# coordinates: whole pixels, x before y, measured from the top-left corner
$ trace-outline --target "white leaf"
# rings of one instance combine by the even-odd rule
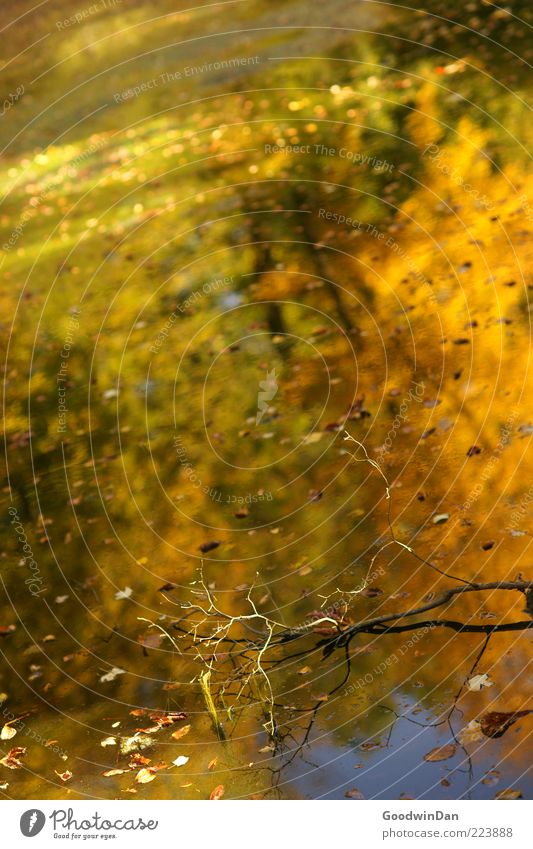
[[[100,682],[110,682],[116,679],[120,674],[125,674],[125,670],[113,666],[111,670],[100,677]]]
[[[119,600],[122,599],[127,599],[131,596],[133,591],[131,587],[126,586],[124,590],[122,590],[118,591],[115,595],[115,599]]]
[[[2,729],[0,735],[0,740],[8,740],[12,738],[17,734],[17,730],[11,726],[7,724],[5,724]]]
[[[188,763],[189,759],[189,757],[185,756],[180,756],[174,760],[173,764],[179,767],[184,765]]]
[[[102,740],[100,745],[103,747],[112,746],[116,745],[116,741],[117,742],[115,737],[108,737],[103,740]]]
[[[467,680],[467,685],[469,690],[474,691],[479,691],[484,687],[488,687],[493,686],[493,682],[489,678],[488,674],[478,674]]]

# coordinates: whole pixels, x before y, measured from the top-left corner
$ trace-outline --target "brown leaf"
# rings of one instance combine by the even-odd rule
[[[0,760],[0,764],[1,764],[11,769],[18,769],[22,767],[22,762],[18,759],[26,754],[27,749],[23,747],[13,747],[8,753],[5,757]]]
[[[210,541],[203,544],[199,546],[199,550],[203,553],[207,553],[219,547],[221,543],[218,541]]]
[[[352,789],[346,792],[345,794],[345,798],[361,800],[365,799],[364,795],[360,790],[356,788],[352,788]]]
[[[496,792],[495,799],[500,800],[513,800],[522,798],[522,793],[520,790],[516,790],[509,788]]]
[[[132,769],[143,767],[151,762],[151,759],[143,756],[139,753],[134,753],[129,763],[129,767]]]
[[[533,712],[530,710],[520,711],[507,713],[499,712],[489,712],[483,715],[480,719],[480,724],[481,730],[485,736],[493,738],[499,738],[517,721]]]
[[[191,726],[190,725],[186,725],[181,728],[174,732],[173,732],[171,736],[176,740],[178,740],[186,736],[189,732],[191,728]]]
[[[213,770],[216,766],[218,762],[218,758],[216,757],[209,762],[207,769],[208,767],[208,770]]]
[[[424,756],[424,760],[428,762],[437,762],[446,760],[452,757],[456,751],[456,746],[452,744],[449,744],[444,746],[434,748]]]
[[[214,788],[209,797],[209,800],[221,800],[224,795],[224,789],[225,791],[224,785],[218,785],[218,786]]]

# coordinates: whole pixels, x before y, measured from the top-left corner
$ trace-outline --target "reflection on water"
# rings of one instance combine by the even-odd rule
[[[484,42],[472,63],[475,34],[424,16],[384,18],[355,4],[344,24],[336,3],[329,26],[372,24],[419,41],[394,47],[383,35],[304,33],[305,11],[298,2],[274,13],[257,2],[258,27],[287,26],[287,34],[249,33],[245,53],[261,52],[262,72],[187,81],[183,109],[163,89],[95,118],[91,138],[75,133],[39,154],[12,150],[2,179],[8,194],[2,224],[8,239],[29,199],[34,211],[2,266],[5,325],[7,472],[3,488],[2,724],[9,723],[1,748],[26,747],[19,769],[1,768],[2,790],[14,798],[205,798],[222,783],[226,798],[342,798],[354,788],[368,798],[490,798],[507,786],[532,796],[527,743],[532,719],[525,715],[498,737],[461,738],[463,729],[489,711],[512,712],[529,708],[530,630],[462,633],[427,618],[480,626],[528,621],[523,593],[496,591],[466,594],[421,617],[404,633],[358,634],[346,650],[323,651],[326,632],[302,627],[321,611],[350,623],[419,606],[462,581],[531,580],[529,345],[531,222],[525,205],[531,182],[523,166],[529,133],[520,112],[521,68],[506,65],[503,48]],[[210,690],[226,740],[219,740],[199,680],[198,651],[183,635],[183,603],[207,604],[203,583],[225,616],[249,615],[256,605],[255,636],[265,640],[264,618],[303,633],[266,659],[275,705],[276,739],[267,734],[263,680],[238,687],[228,645],[216,646]],[[521,25],[476,4],[482,22],[470,25],[467,12],[452,13],[476,32],[483,26],[503,45],[510,34],[521,53]],[[106,98],[156,71],[138,65],[106,83]],[[280,139],[287,145],[327,146],[328,154],[267,153]],[[388,162],[386,170],[339,156],[343,148]],[[344,440],[345,430],[364,445],[384,477]],[[87,114],[103,93],[90,88],[81,95]],[[203,25],[186,15],[181,23],[189,39]],[[443,760],[424,760],[432,748],[454,746]],[[26,144],[48,146],[47,123]],[[58,122],[67,130],[75,107],[69,100]],[[154,771],[148,784],[134,781],[143,764]],[[444,56],[452,32],[459,65]],[[162,36],[145,24],[147,43],[154,46]],[[487,674],[480,689],[470,689],[466,679]],[[299,60],[306,53],[333,59]],[[52,84],[67,85],[57,70]]]

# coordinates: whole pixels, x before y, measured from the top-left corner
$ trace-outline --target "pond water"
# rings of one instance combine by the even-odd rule
[[[6,445],[2,537],[2,754],[20,745],[18,768],[0,767],[0,787],[5,798],[207,798],[222,784],[225,798],[492,798],[506,788],[531,797],[531,715],[512,716],[488,735],[486,715],[530,710],[531,614],[523,592],[498,588],[457,594],[438,607],[339,639],[358,623],[430,605],[442,592],[474,583],[533,580],[530,325],[533,180],[527,166],[531,128],[524,105],[530,8],[516,1],[510,13],[474,1],[452,12],[440,1],[421,13],[381,2],[319,5],[250,3],[187,11],[186,3],[162,3],[158,18],[142,2],[58,31],[59,8],[15,26],[18,51],[36,34],[52,33],[39,55],[21,57],[6,86],[25,80],[25,94],[3,122],[2,295]]]

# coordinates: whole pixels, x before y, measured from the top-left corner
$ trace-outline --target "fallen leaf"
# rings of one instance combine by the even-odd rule
[[[219,547],[221,543],[220,541],[210,541],[203,544],[199,546],[199,550],[203,553],[207,553]]]
[[[507,713],[495,712],[489,712],[483,715],[480,719],[480,724],[481,730],[485,736],[493,738],[499,738],[517,721],[533,712],[530,710],[520,711]]]
[[[55,773],[63,782],[67,782],[71,779],[73,774],[68,770],[64,771],[66,772],[60,773],[56,771],[55,772]]]
[[[452,757],[456,751],[456,746],[452,744],[447,744],[445,746],[434,748],[424,756],[424,760],[428,762],[437,762],[446,760]]]
[[[360,790],[356,788],[352,788],[352,789],[346,792],[345,794],[345,798],[361,800],[365,799],[364,795]]]
[[[0,764],[1,764],[11,769],[18,769],[22,767],[22,762],[18,759],[26,754],[27,749],[23,747],[13,747],[4,758],[0,759]]]
[[[187,764],[190,758],[186,756],[180,755],[182,756],[178,756],[172,763],[176,766],[179,767],[183,766]]]
[[[438,514],[433,517],[432,520],[433,524],[442,524],[446,522],[449,518],[449,514],[445,513],[441,513],[443,514]]]
[[[128,770],[124,769],[111,769],[101,774],[105,777],[110,777],[128,772]]]
[[[303,675],[305,675],[312,671],[310,666],[305,666],[298,670],[298,674]]]
[[[467,680],[467,685],[469,690],[474,691],[478,691],[485,687],[489,687],[493,686],[493,682],[490,679],[488,674],[478,674]]]
[[[0,733],[0,740],[8,740],[13,738],[17,734],[17,730],[10,725],[9,724],[5,724],[2,729]]]
[[[128,765],[130,769],[138,769],[151,763],[151,759],[144,756],[137,752],[136,751],[131,758]]]
[[[218,785],[218,786],[214,788],[209,797],[209,800],[221,800],[224,795],[224,785]]]
[[[178,740],[182,738],[188,734],[190,730],[191,726],[190,725],[186,725],[179,729],[177,731],[173,732],[171,736],[176,740]]]
[[[100,677],[100,682],[109,682],[113,681],[120,675],[125,674],[125,670],[118,667],[112,667],[111,670]]]
[[[154,780],[156,776],[154,770],[151,768],[141,768],[137,774],[135,780],[139,783],[144,784],[149,783]]]
[[[103,747],[112,746],[116,745],[117,742],[115,737],[108,737],[101,741],[100,745]]]
[[[216,757],[209,762],[207,769],[209,770],[213,770],[216,766],[218,762],[218,758]]]
[[[495,799],[498,800],[513,800],[523,798],[521,790],[516,790],[509,788],[496,792]]]
[[[127,599],[131,597],[133,591],[131,587],[126,586],[124,590],[120,590],[116,593],[115,594],[115,599],[119,600],[123,599]]]

